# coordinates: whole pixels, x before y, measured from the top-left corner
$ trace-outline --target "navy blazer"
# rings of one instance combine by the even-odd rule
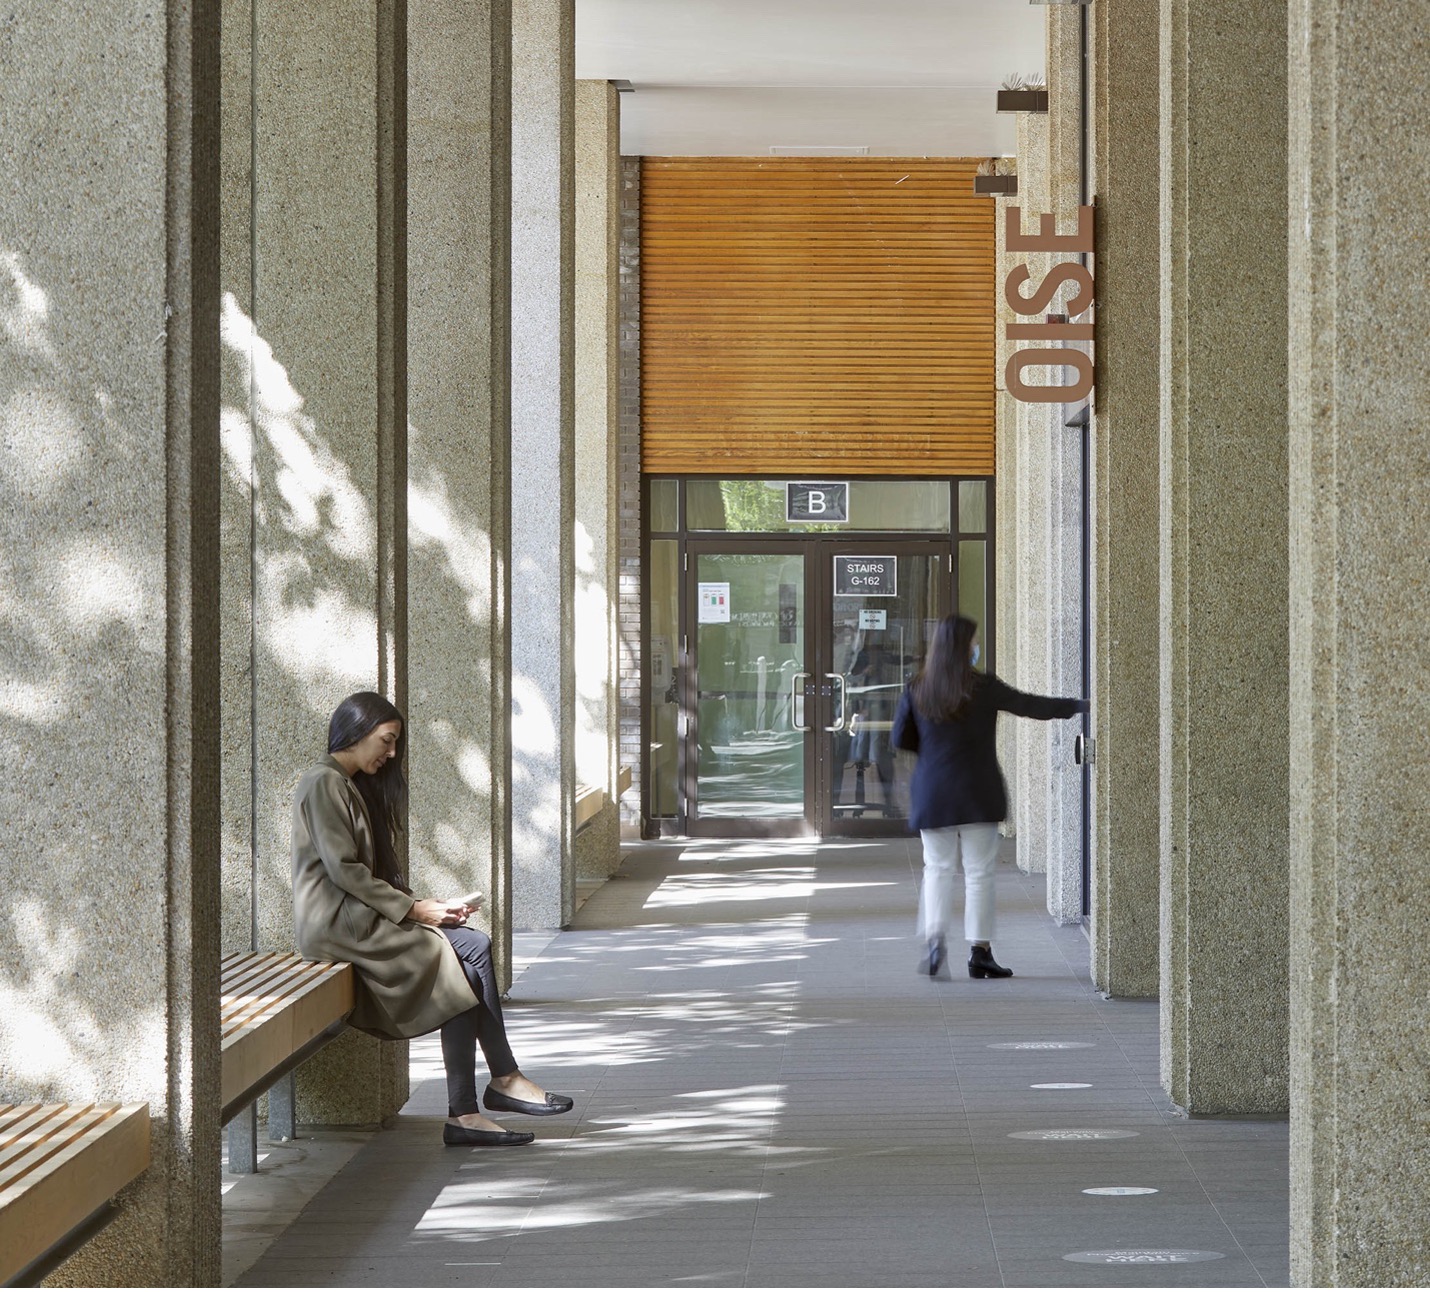
[[[917,713],[909,688],[900,697],[891,731],[892,745],[919,755],[912,778],[909,823],[912,830],[935,829],[964,824],[1001,822],[1007,815],[1007,792],[995,752],[995,731],[998,711],[1041,720],[1070,717],[1088,710],[1087,700],[1030,695],[1016,690],[991,674],[976,674],[972,694],[961,717],[951,722],[935,722]]]

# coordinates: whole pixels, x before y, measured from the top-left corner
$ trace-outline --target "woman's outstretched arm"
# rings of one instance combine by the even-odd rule
[[[989,676],[989,683],[994,688],[993,697],[997,709],[1019,716],[1040,720],[1049,720],[1065,718],[1088,712],[1089,702],[1084,699],[1065,697],[1047,697],[1019,691],[995,677]]]

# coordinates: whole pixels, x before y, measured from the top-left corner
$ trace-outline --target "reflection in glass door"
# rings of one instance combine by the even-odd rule
[[[691,822],[715,823],[739,833],[741,822],[762,833],[803,832],[806,815],[806,700],[805,559],[801,551],[776,552],[692,552],[695,602],[693,617],[693,729],[687,737],[687,808]]]
[[[892,834],[904,832],[908,809],[908,781],[912,768],[911,756],[893,749],[890,738],[893,715],[900,693],[920,667],[937,621],[950,611],[951,589],[948,545],[882,545],[870,560],[868,544],[833,555],[820,627],[831,697],[830,717],[820,725],[823,745],[819,762],[823,809],[819,814],[821,834]],[[884,573],[860,578],[857,573],[878,560]]]

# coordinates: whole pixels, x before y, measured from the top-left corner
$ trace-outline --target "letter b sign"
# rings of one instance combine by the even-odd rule
[[[848,482],[797,482],[786,482],[786,520],[791,523],[848,523]]]

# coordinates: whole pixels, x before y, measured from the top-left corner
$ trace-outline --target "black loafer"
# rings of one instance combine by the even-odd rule
[[[535,1116],[549,1116],[562,1114],[572,1110],[574,1101],[569,1097],[546,1093],[544,1103],[539,1103],[515,1099],[498,1092],[490,1085],[484,1090],[483,1102],[488,1111],[500,1111]]]
[[[535,1138],[534,1132],[491,1131],[480,1129],[472,1129],[448,1122],[443,1126],[443,1143],[448,1146],[513,1146],[531,1143]]]

